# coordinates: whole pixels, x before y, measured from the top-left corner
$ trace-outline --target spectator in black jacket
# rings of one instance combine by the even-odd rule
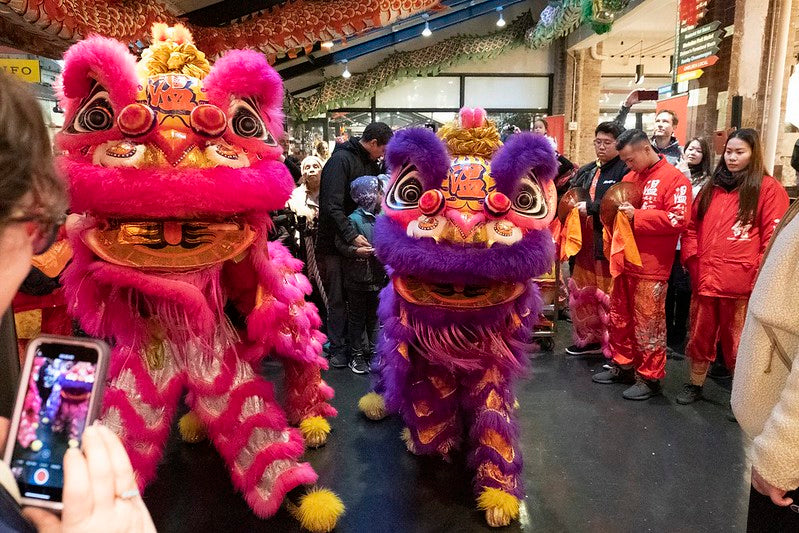
[[[377,162],[384,154],[386,145],[393,135],[391,128],[384,123],[377,122],[367,125],[361,138],[353,138],[344,143],[337,145],[322,171],[319,201],[320,209],[316,248],[328,298],[327,333],[330,343],[331,366],[342,368],[348,365],[347,345],[345,336],[346,324],[346,305],[342,258],[335,245],[336,235],[346,244],[361,247],[370,246],[365,236],[359,233],[348,217],[358,207],[350,195],[350,185],[353,180],[364,175],[377,175],[381,172]]]
[[[577,204],[582,219],[587,219],[582,223],[583,228],[592,227],[593,239],[586,239],[584,232],[582,248],[575,256],[570,285],[570,313],[572,318],[574,343],[565,350],[573,355],[591,355],[603,353],[609,356],[607,324],[601,317],[608,314],[607,299],[598,297],[599,292],[609,294],[611,281],[609,262],[603,251],[603,227],[599,215],[600,203],[608,189],[620,181],[628,171],[616,148],[616,140],[623,130],[616,122],[603,122],[596,127],[594,145],[597,160],[580,168],[572,182],[574,187],[585,189],[590,200]]]

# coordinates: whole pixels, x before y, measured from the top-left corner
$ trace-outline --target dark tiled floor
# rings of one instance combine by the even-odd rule
[[[569,336],[563,327],[554,353],[535,356],[532,374],[518,388],[528,495],[521,522],[500,531],[569,532],[715,532],[744,531],[748,498],[748,468],[744,455],[745,439],[737,425],[724,418],[730,393],[710,381],[705,391],[710,400],[689,406],[679,406],[673,401],[687,374],[685,361],[669,361],[664,396],[647,402],[632,402],[621,399],[622,387],[591,384],[590,374],[601,369],[602,362],[567,358],[562,353]],[[398,438],[402,426],[395,418],[374,424],[357,413],[356,400],[367,389],[368,380],[345,369],[330,370],[325,377],[338,393],[333,403],[339,410],[329,444],[306,455],[320,475],[320,483],[336,491],[348,506],[337,532],[459,532],[488,531],[481,514],[473,510],[469,476],[463,470],[462,459],[450,464],[409,455]],[[295,521],[283,510],[267,522],[255,518],[232,488],[222,461],[209,445],[183,445],[173,437],[156,481],[144,494],[160,533],[300,531]],[[279,379],[280,369],[271,365],[266,372]]]

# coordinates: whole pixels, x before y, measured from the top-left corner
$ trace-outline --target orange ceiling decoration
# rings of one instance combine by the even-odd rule
[[[194,35],[196,45],[212,58],[229,49],[244,48],[258,49],[272,60],[285,55],[292,57],[303,50],[309,51],[315,43],[328,40],[346,39],[369,29],[383,27],[420,12],[441,8],[440,0],[339,0],[332,2],[325,0],[293,0],[268,10],[223,27],[202,27],[185,23],[169,12],[164,4],[158,0],[123,1],[117,0],[0,0],[0,29],[4,35],[3,41],[32,53],[57,57],[72,43],[94,33],[114,38],[124,42],[147,41],[150,27],[156,22],[170,24],[183,23]],[[13,26],[21,27],[25,34],[13,33]]]

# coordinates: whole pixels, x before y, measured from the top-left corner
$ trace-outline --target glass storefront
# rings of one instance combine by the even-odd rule
[[[436,77],[421,77],[408,79],[377,92],[370,100],[361,101],[348,108],[330,111],[323,115],[302,122],[289,119],[287,128],[290,142],[290,152],[299,158],[315,152],[320,142],[326,144],[329,152],[336,142],[342,142],[353,136],[360,136],[367,125],[374,121],[386,122],[394,130],[410,127],[427,126],[435,129],[455,118],[460,108],[466,106],[485,108],[500,129],[512,124],[522,130],[530,130],[534,118],[551,113],[551,97],[552,75],[482,75],[478,76],[460,75],[443,75]]]

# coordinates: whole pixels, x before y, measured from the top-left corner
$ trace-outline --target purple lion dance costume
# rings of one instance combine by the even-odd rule
[[[398,412],[407,426],[402,435],[411,453],[447,456],[466,439],[469,466],[475,470],[474,488],[478,503],[491,526],[503,526],[518,517],[520,501],[524,496],[518,426],[514,418],[513,380],[525,369],[532,328],[540,310],[540,294],[532,279],[550,269],[554,251],[548,225],[554,215],[556,194],[552,180],[558,165],[548,139],[534,134],[514,134],[503,147],[496,128],[481,109],[464,108],[459,121],[440,128],[439,137],[427,129],[411,129],[397,133],[387,148],[387,162],[393,173],[384,201],[384,216],[378,219],[375,234],[376,253],[389,269],[392,283],[382,292],[379,313],[385,329],[379,340],[375,391],[361,399],[360,408],[373,419],[387,412]]]

